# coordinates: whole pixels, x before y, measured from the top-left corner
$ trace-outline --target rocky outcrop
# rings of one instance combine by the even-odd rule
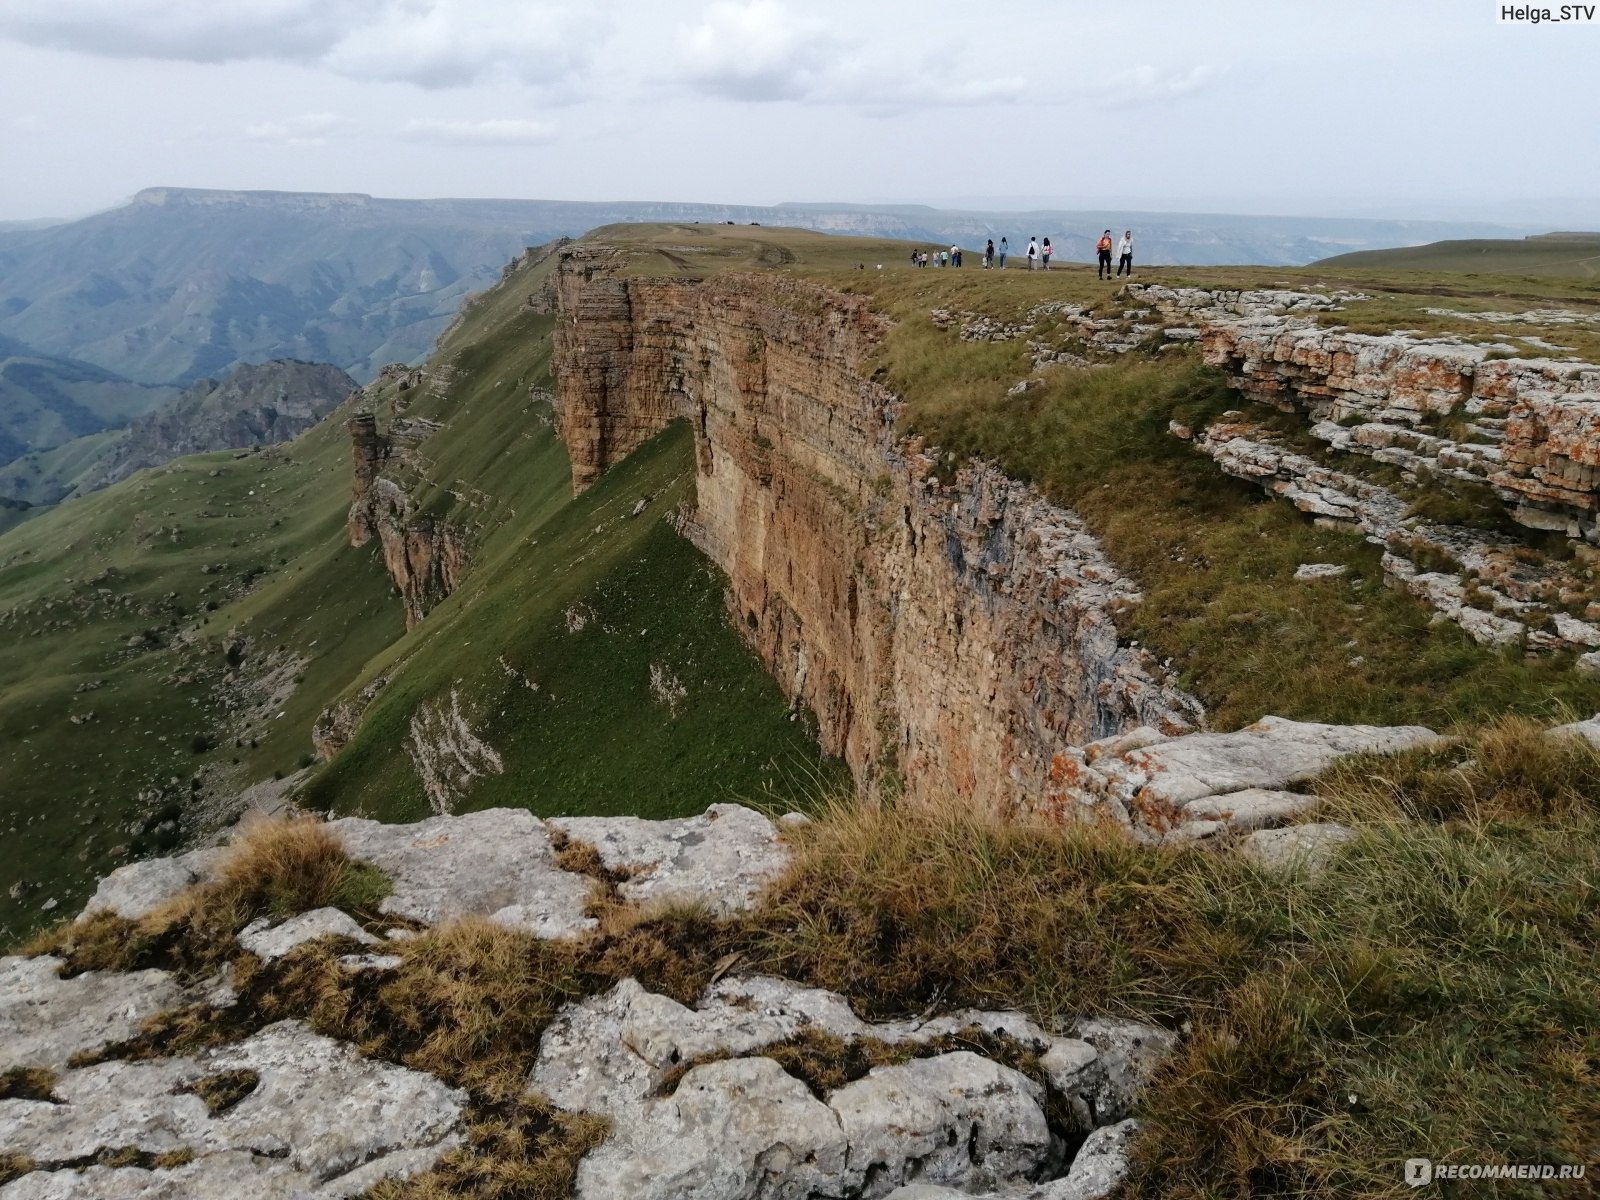
[[[823,748],[844,757],[868,790],[896,779],[913,798],[954,795],[1007,814],[1032,807],[1056,750],[1146,723],[1177,732],[1198,723],[1202,711],[1146,653],[1118,641],[1116,614],[1139,601],[1138,590],[1107,560],[1080,520],[990,467],[974,463],[941,480],[936,455],[902,441],[895,427],[898,399],[869,378],[868,360],[887,326],[863,301],[793,277],[722,275],[703,281],[628,277],[605,246],[582,244],[567,248],[558,267],[555,366],[560,394],[558,416],[578,491],[673,419],[688,419],[697,437],[697,510],[686,531],[729,576],[731,616],[789,695],[817,716]]]
[[[292,440],[321,420],[358,389],[355,379],[334,365],[282,359],[259,364],[238,366],[222,379],[204,379],[132,423],[109,458],[79,486],[77,495],[111,485],[141,469],[161,465],[184,455],[275,444]]]
[[[479,916],[545,938],[572,938],[594,930],[597,922],[585,912],[594,880],[557,864],[557,843],[575,839],[594,845],[605,867],[629,876],[620,888],[626,900],[700,903],[722,917],[752,908],[761,889],[788,866],[789,853],[772,821],[742,806],[718,804],[697,817],[654,821],[635,818],[557,818],[546,822],[524,809],[490,809],[398,826],[350,816],[327,824],[351,855],[382,869],[392,886],[380,910],[397,918],[429,924],[464,916]],[[129,919],[143,918],[195,883],[211,879],[226,855],[209,848],[120,867],[102,880],[83,917],[106,909]],[[262,948],[285,947],[329,931],[327,912],[316,920],[292,918],[308,930],[302,937],[280,925],[262,924],[249,930]]]
[[[1415,474],[1420,469],[1489,484],[1522,524],[1600,543],[1600,366],[1583,362],[1495,357],[1492,348],[1452,339],[1357,334],[1283,316],[1209,322],[1201,339],[1206,362],[1227,371],[1236,388],[1259,402],[1306,412],[1317,423],[1312,432],[1342,449],[1368,454]],[[1455,435],[1443,431],[1446,417],[1457,423]]]
[[[1600,604],[1596,600],[1594,582],[1567,565],[1537,553],[1515,538],[1470,528],[1434,524],[1412,515],[1412,504],[1388,488],[1335,469],[1283,445],[1280,438],[1234,413],[1197,434],[1181,429],[1229,475],[1254,482],[1321,522],[1358,531],[1385,550],[1381,563],[1387,580],[1422,600],[1484,645],[1520,645],[1534,652],[1560,651],[1577,654],[1580,669],[1600,669],[1600,634]]]
[[[1139,1094],[1178,1041],[1170,1031],[1130,1021],[1086,1017],[1051,1033],[1019,1012],[966,1009],[878,1023],[859,1018],[842,995],[771,976],[716,977],[692,1007],[648,990],[632,977],[565,1005],[543,1032],[527,1085],[565,1111],[604,1117],[608,1134],[580,1163],[575,1196],[608,1200],[750,1200],[786,1196],[880,1197],[904,1185],[1081,1199],[1104,1195],[1122,1175]],[[148,1031],[147,1018],[183,1005],[227,1011],[240,1002],[224,982],[186,989],[166,970],[62,976],[62,959],[0,959],[0,1070],[28,1069],[32,1096],[0,1100],[0,1139],[15,1177],[0,1193],[12,1197],[206,1198],[223,1195],[345,1197],[428,1168],[445,1151],[466,1142],[466,1095],[417,1070],[364,1057],[356,1046],[314,1032],[293,1018],[254,1029],[246,1017],[235,1040],[186,1054],[121,1060],[119,1043]],[[375,953],[339,956],[332,969],[404,972],[415,928],[475,915],[541,938],[577,939],[597,925],[583,910],[596,880],[563,867],[554,847],[584,841],[627,901],[700,904],[720,916],[746,911],[789,861],[776,824],[747,809],[719,804],[700,816],[671,821],[574,817],[544,822],[521,810],[492,810],[395,827],[353,818],[328,824],[348,853],[383,870],[394,886],[383,907],[399,925],[380,938],[334,907],[250,924],[239,935],[241,950],[275,961],[320,938],[363,944]],[[141,917],[220,868],[215,851],[124,869],[104,882],[102,907]],[[846,1048],[854,1066],[833,1061]]]
[[[684,1196],[731,1200],[771,1196],[880,1196],[906,1183],[954,1187],[968,1193],[1056,1177],[1067,1167],[1066,1140],[1085,1141],[1069,1169],[1083,1176],[1076,1159],[1101,1155],[1091,1131],[1121,1122],[1144,1083],[1176,1042],[1170,1033],[1130,1022],[1086,1021],[1068,1037],[1050,1035],[1017,1012],[960,1011],[925,1021],[866,1023],[836,994],[758,975],[715,982],[694,1009],[645,990],[632,980],[566,1008],[545,1033],[530,1083],[564,1108],[603,1115],[613,1133],[580,1167],[575,1195],[582,1200],[668,1200]],[[815,1093],[762,1051],[803,1037],[907,1047],[909,1062],[879,1066],[824,1094]],[[988,1037],[1036,1058],[1038,1072],[1029,1075],[968,1049],[944,1049],[945,1041],[957,1036],[968,1046]],[[1046,1109],[1071,1114],[1069,1126],[1052,1125]]]
[[[471,536],[459,525],[430,514],[420,513],[406,485],[385,472],[392,466],[408,465],[408,455],[440,426],[427,421],[398,421],[388,436],[380,435],[373,414],[359,413],[346,422],[353,452],[352,501],[348,522],[351,545],[360,547],[377,538],[386,568],[404,605],[407,629],[415,627],[433,607],[456,590],[471,563]]]
[[[1240,731],[1169,737],[1154,729],[1141,729],[1059,753],[1052,761],[1046,803],[1068,809],[1079,805],[1118,816],[1140,839],[1151,841],[1191,841],[1229,832],[1243,832],[1281,823],[1313,810],[1314,798],[1286,790],[1313,779],[1342,756],[1367,753],[1382,754],[1443,744],[1437,733],[1422,727],[1343,726],[1293,721],[1270,716]]]

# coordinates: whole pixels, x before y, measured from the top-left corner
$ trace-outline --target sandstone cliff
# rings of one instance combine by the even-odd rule
[[[392,464],[403,464],[417,444],[437,428],[431,421],[397,420],[388,436],[378,434],[375,416],[362,412],[345,423],[352,439],[354,463],[351,507],[348,520],[351,545],[360,547],[376,537],[380,544],[386,568],[404,604],[407,629],[413,628],[433,606],[455,591],[470,562],[470,536],[453,522],[420,513],[405,485],[382,472]]]
[[[566,248],[558,270],[555,356],[560,427],[579,491],[671,420],[687,419],[696,434],[698,510],[686,531],[728,575],[730,615],[789,695],[816,715],[824,748],[845,758],[863,787],[880,790],[901,783],[913,799],[955,795],[1006,814],[1033,806],[1046,791],[1052,757],[1061,749],[1146,724],[1177,733],[1200,721],[1201,709],[1139,649],[1119,644],[1115,614],[1140,599],[1075,516],[983,464],[969,464],[945,482],[935,476],[936,456],[903,439],[895,425],[898,399],[871,379],[869,361],[887,325],[862,300],[787,276],[721,275],[703,281],[628,277],[608,247],[591,244]]]

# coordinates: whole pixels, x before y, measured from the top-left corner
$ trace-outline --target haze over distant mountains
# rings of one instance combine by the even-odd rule
[[[0,224],[0,463],[80,436],[119,427],[198,379],[220,376],[237,365],[285,358],[330,363],[365,381],[384,363],[415,360],[426,354],[466,294],[486,288],[524,246],[627,221],[752,222],[974,247],[1004,232],[1019,251],[1030,235],[1052,237],[1059,259],[1088,261],[1092,239],[1104,228],[1135,228],[1138,263],[1298,265],[1339,253],[1454,238],[1520,236],[1526,229],[1476,223],[1088,211],[1005,212],[944,210],[918,205],[799,204],[760,206],[649,202],[611,203],[478,199],[394,200],[363,195],[151,188],[120,207],[71,222]]]

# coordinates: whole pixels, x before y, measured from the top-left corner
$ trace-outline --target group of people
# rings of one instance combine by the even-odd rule
[[[1118,243],[1113,243],[1111,229],[1106,229],[1096,244],[1098,269],[1097,277],[1108,279],[1126,274],[1131,277],[1133,249],[1131,230],[1126,230]],[[918,249],[911,252],[911,264],[917,267],[961,267],[963,251],[953,244],[949,249],[932,252]],[[1048,270],[1054,253],[1050,238],[1030,237],[1025,253],[1029,270],[1039,269]],[[987,239],[982,264],[985,269],[1006,267],[1009,251],[1008,239],[1002,235],[997,246],[993,238]],[[1119,258],[1114,275],[1112,271],[1112,255],[1114,247]]]

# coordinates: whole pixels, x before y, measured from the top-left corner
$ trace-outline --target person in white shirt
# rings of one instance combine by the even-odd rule
[[[1039,253],[1036,239],[1031,237],[1026,250],[1026,255],[1028,262],[1029,270],[1035,269],[1037,265],[1038,253]]]
[[[1116,275],[1123,275],[1124,269],[1131,278],[1132,270],[1132,245],[1131,230],[1126,230],[1118,245],[1119,261]]]

